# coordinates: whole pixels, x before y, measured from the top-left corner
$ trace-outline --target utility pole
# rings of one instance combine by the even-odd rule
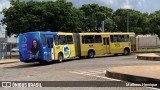
[[[127,13],[127,32],[129,32],[129,17]]]
[[[101,23],[102,25],[102,32],[104,32],[104,21],[103,19]]]
[[[104,32],[104,15],[101,19],[101,28],[102,28],[101,32]]]

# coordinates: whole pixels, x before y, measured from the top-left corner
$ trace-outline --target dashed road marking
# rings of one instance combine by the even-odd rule
[[[76,72],[70,71],[70,73],[72,73],[86,76],[91,76],[105,79],[113,81],[123,81],[121,80],[115,79],[107,77],[105,77],[97,75],[95,74],[105,73],[105,71],[95,71],[83,72],[85,71],[80,72]],[[147,88],[155,90],[160,90],[160,89],[151,87],[145,87]]]
[[[97,75],[90,73],[77,72],[72,72],[71,70],[70,74],[71,73],[79,74],[87,76],[92,76],[105,79],[117,81],[121,81],[122,80],[114,79],[110,78]]]
[[[90,74],[98,74],[105,73],[107,71],[105,70],[103,71],[81,71],[78,73]]]

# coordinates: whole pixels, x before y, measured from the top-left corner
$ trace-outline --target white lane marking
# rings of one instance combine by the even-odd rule
[[[151,87],[145,87],[147,88],[155,90],[160,90],[160,89]]]
[[[114,79],[110,78],[97,75],[92,74],[94,73],[91,73],[87,72],[89,73],[85,72],[74,72],[70,71],[70,73],[73,73],[87,76],[92,76],[105,79],[116,81],[121,81],[123,80]],[[160,90],[160,89],[152,87],[145,87],[147,88],[155,90]],[[102,73],[101,71],[100,73]],[[92,72],[92,71],[91,70],[91,72]],[[99,72],[98,73],[99,75]],[[104,72],[103,71],[103,73],[104,73]]]
[[[91,71],[85,72],[83,71],[79,71],[79,73],[90,74],[96,74],[105,73],[107,71],[105,70],[103,71]]]
[[[105,79],[117,81],[121,81],[122,80],[114,79],[110,78],[97,75],[90,74],[88,73],[76,72],[70,72],[72,73],[79,74],[87,76],[92,76]]]

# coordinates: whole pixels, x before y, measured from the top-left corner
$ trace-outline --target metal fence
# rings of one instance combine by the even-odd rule
[[[139,35],[136,37],[138,44],[138,49],[142,49],[155,48],[160,48],[160,40],[157,35]]]
[[[0,61],[2,59],[6,59],[7,57],[7,43],[0,43]]]

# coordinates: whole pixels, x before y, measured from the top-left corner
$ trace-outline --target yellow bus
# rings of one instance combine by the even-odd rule
[[[79,47],[77,52],[80,52],[79,55],[81,58],[87,57],[86,56],[90,58],[93,58],[95,54],[96,55],[112,54],[116,55],[120,54],[129,55],[132,51],[136,51],[136,41],[135,34],[133,33],[116,33],[118,32],[114,33],[106,32],[104,33],[79,33],[79,38],[75,38],[77,39],[81,39],[78,41],[80,42],[79,45],[81,47]],[[78,48],[78,45],[77,46]]]
[[[61,62],[65,59],[77,57],[83,58],[86,57],[92,58],[96,55],[115,54],[115,55],[120,54],[129,55],[132,51],[136,51],[136,47],[137,49],[135,34],[133,33],[112,33],[108,32],[102,33],[74,33],[54,32],[27,32],[29,33],[24,33],[19,35],[19,46],[20,60],[23,62],[37,62],[37,61],[41,63],[48,62],[53,60],[57,60],[60,62]]]
[[[59,61],[60,62],[64,61],[62,60],[64,59],[76,57],[76,55],[75,48],[76,50],[74,43],[75,42],[73,37],[73,33],[66,33],[60,32],[56,35],[54,35],[54,40],[55,42],[53,50],[54,50],[54,54],[53,54],[55,58],[54,59]]]

